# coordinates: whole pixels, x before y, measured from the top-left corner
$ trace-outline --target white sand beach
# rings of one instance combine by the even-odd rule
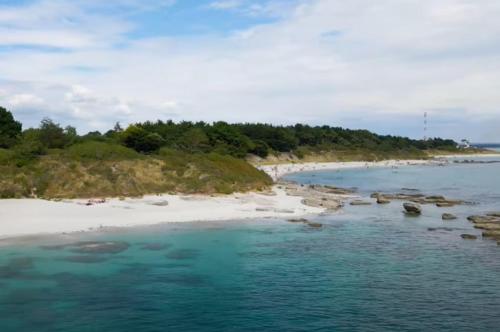
[[[275,181],[288,174],[307,171],[328,170],[336,170],[358,168],[385,167],[396,167],[412,165],[416,165],[440,163],[443,161],[433,160],[385,160],[387,161],[371,162],[328,162],[320,163],[316,162],[302,163],[295,163],[271,165],[266,165],[258,166],[258,168],[264,171],[272,177]]]
[[[110,199],[103,203],[86,206],[86,200],[68,200],[57,202],[38,199],[14,199],[0,200],[0,238],[5,238],[36,234],[66,233],[84,231],[90,231],[108,227],[122,227],[151,225],[166,222],[213,221],[261,218],[292,218],[321,213],[323,209],[301,205],[301,197],[288,196],[282,188],[274,187],[275,195],[252,193],[237,194],[213,197],[200,195],[181,196],[177,195],[146,196],[142,198],[128,198],[124,200]]]

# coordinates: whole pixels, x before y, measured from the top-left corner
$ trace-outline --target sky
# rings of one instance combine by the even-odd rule
[[[118,120],[123,125],[148,120],[254,122],[281,124],[303,123],[368,129],[381,134],[403,135],[421,139],[424,135],[424,112],[428,114],[428,137],[466,138],[476,142],[500,142],[500,0],[490,0],[161,0],[0,0],[0,105],[12,111],[25,127],[37,126],[41,119],[48,117],[64,125],[74,125],[81,132],[110,129]]]

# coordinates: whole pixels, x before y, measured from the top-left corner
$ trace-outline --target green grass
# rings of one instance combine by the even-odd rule
[[[8,164],[8,163],[12,161],[13,157],[14,156],[12,151],[5,149],[1,149],[0,147],[0,165]]]
[[[62,152],[63,155],[73,160],[128,160],[141,158],[141,155],[134,150],[115,143],[92,141],[80,143],[71,146]]]
[[[91,142],[72,147],[67,150],[52,151],[48,154],[20,167],[14,163],[0,164],[0,198],[14,198],[34,196],[48,198],[78,198],[101,197],[138,196],[149,194],[173,192],[189,193],[224,194],[244,191],[264,189],[272,183],[269,177],[243,160],[216,154],[192,154],[171,150],[162,150],[158,155],[141,156],[126,148],[114,146],[107,143]],[[7,156],[6,151],[0,151],[0,155]]]

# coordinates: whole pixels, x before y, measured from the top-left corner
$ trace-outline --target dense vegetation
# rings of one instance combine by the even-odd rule
[[[63,127],[49,119],[44,119],[38,128],[30,128],[23,131],[21,124],[5,109],[0,107],[0,197],[34,196],[57,197],[137,195],[170,191],[193,192],[229,192],[262,188],[270,184],[270,178],[244,161],[248,155],[256,155],[262,158],[287,152],[302,158],[316,155],[336,159],[350,160],[398,158],[424,158],[427,150],[456,150],[456,143],[451,140],[436,139],[426,140],[414,140],[402,137],[377,135],[366,130],[351,130],[328,126],[314,127],[298,124],[294,126],[275,126],[267,124],[229,124],[224,122],[204,123],[163,121],[138,123],[123,129],[118,122],[114,128],[104,133],[95,131],[80,136],[74,127]]]

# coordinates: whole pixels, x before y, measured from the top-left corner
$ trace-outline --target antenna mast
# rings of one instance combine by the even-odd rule
[[[424,138],[423,138],[425,142],[428,138],[427,135],[428,127],[427,112],[424,112]]]

